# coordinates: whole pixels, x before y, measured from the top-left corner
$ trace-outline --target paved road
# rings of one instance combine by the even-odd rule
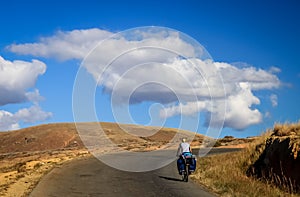
[[[35,197],[59,197],[63,196],[76,197],[83,197],[105,196],[105,197],[126,196],[182,196],[186,197],[191,196],[201,196],[206,197],[213,196],[204,188],[191,181],[187,183],[181,181],[181,176],[177,174],[176,163],[174,162],[160,169],[147,172],[130,172],[117,170],[104,164],[95,158],[91,157],[67,163],[64,165],[51,171],[49,174],[44,177],[33,191],[30,196]],[[214,149],[208,154],[214,154],[232,151],[232,149]],[[202,154],[197,152],[197,155]]]

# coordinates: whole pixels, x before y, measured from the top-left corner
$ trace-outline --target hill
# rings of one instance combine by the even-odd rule
[[[119,125],[115,123],[102,123],[78,123],[76,125],[73,123],[60,123],[39,125],[14,131],[0,132],[0,153],[24,152],[29,151],[38,151],[79,148],[80,149],[84,148],[83,143],[77,131],[77,128],[84,132],[84,136],[81,131],[81,135],[85,140],[88,137],[92,139],[91,142],[94,140],[98,140],[99,136],[99,124],[105,133],[105,138],[109,139],[118,146],[127,150],[140,151],[146,151],[152,149],[159,148],[167,143],[177,134],[191,138],[195,137],[192,143],[193,146],[198,146],[202,143],[204,136],[197,134],[196,136],[191,132],[168,128],[163,128],[159,129],[155,127],[147,127],[136,125],[127,125],[125,124]]]

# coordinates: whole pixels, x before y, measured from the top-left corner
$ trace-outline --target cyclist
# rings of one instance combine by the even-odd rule
[[[190,144],[186,142],[186,138],[183,138],[181,143],[179,145],[176,156],[179,157],[177,161],[177,165],[178,171],[181,176],[182,172],[183,170],[184,172],[185,167],[183,156],[187,155],[191,155],[192,150],[191,152]]]

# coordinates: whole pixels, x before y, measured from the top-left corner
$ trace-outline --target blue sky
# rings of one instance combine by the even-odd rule
[[[248,98],[252,98],[249,105],[249,116],[238,114],[232,106],[231,111],[233,115],[225,120],[225,126],[220,136],[231,135],[242,137],[257,135],[266,129],[273,126],[274,122],[294,122],[299,120],[300,113],[298,109],[300,97],[300,61],[299,57],[300,33],[300,3],[296,1],[187,1],[142,2],[138,1],[114,2],[80,1],[73,2],[45,1],[12,1],[2,3],[0,12],[1,22],[0,30],[1,34],[0,53],[2,67],[11,69],[1,69],[0,88],[1,92],[0,101],[0,122],[1,130],[11,129],[50,122],[73,122],[72,99],[74,81],[82,60],[81,57],[64,54],[64,50],[59,54],[50,50],[50,44],[45,44],[46,52],[42,55],[42,48],[25,48],[26,43],[41,43],[48,38],[52,42],[55,35],[62,43],[70,31],[84,30],[90,34],[92,29],[106,31],[100,36],[142,26],[158,26],[171,28],[188,35],[203,45],[215,62],[227,64],[228,72],[224,72],[224,77],[231,76],[229,71],[235,68],[246,77],[240,80],[246,83],[251,73],[251,68],[255,70],[254,75],[273,85],[263,88],[251,89]],[[96,111],[101,121],[116,121],[108,105],[110,96],[102,92],[102,87],[98,86],[96,97]],[[132,116],[137,123],[144,124],[149,123],[148,108],[153,104],[153,100],[129,105]],[[195,123],[195,117],[200,114],[200,122],[199,132],[204,134],[206,130],[205,121],[205,110],[187,117],[187,122]],[[180,117],[176,114],[166,119],[166,127],[178,127]],[[239,98],[237,92],[233,92],[232,104]],[[161,120],[155,116],[158,125]],[[156,104],[157,110],[161,107]],[[21,60],[21,63],[14,60]]]

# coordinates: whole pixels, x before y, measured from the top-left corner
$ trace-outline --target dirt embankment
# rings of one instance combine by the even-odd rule
[[[272,182],[279,186],[292,192],[300,192],[300,123],[296,124],[284,125],[275,125],[273,130],[271,136],[266,139],[264,144],[258,145],[256,151],[260,151],[261,153],[257,160],[250,167],[247,172],[248,175],[251,175],[261,179],[267,180]]]

